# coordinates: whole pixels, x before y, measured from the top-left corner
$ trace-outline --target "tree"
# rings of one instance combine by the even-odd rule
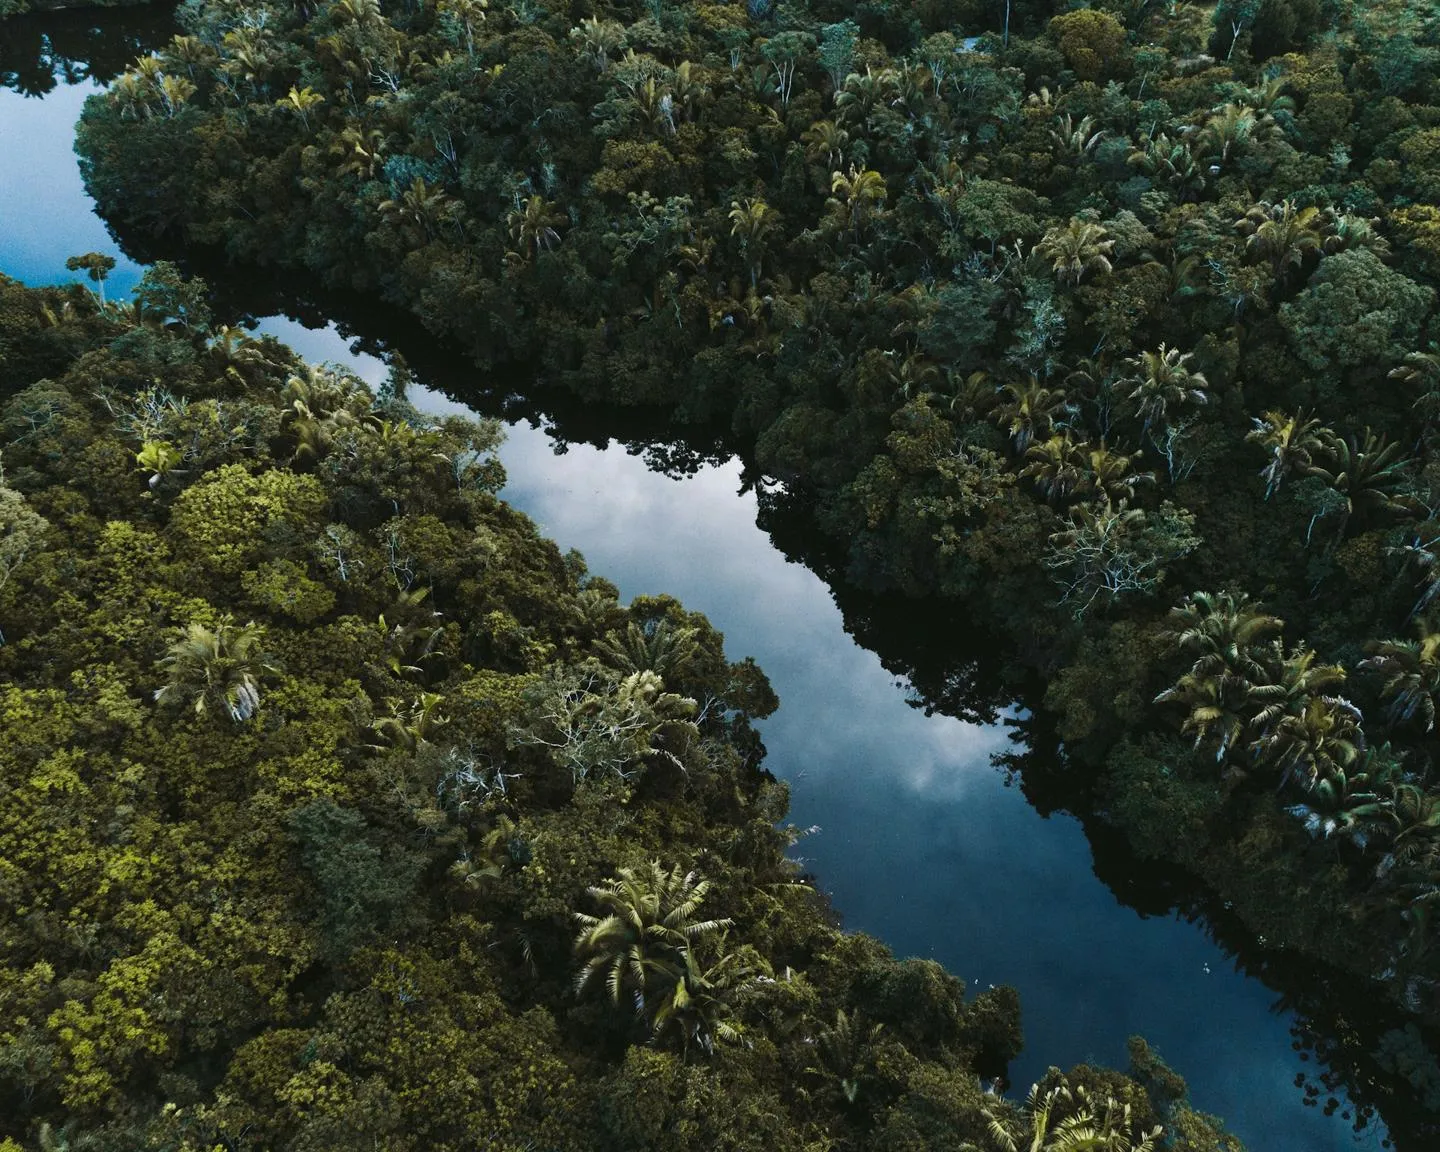
[[[1115,244],[1102,225],[1073,218],[1063,227],[1053,227],[1046,233],[1035,249],[1043,257],[1052,262],[1053,271],[1063,281],[1078,284],[1089,273],[1105,274],[1111,271],[1112,265],[1109,257]]]
[[[841,22],[828,24],[821,29],[821,39],[818,52],[818,60],[831,79],[833,93],[837,94],[841,91],[846,77],[850,74],[854,59],[854,51],[860,35],[860,28],[853,20],[847,19]]]
[[[879,1047],[884,1029],[884,1024],[869,1021],[859,1008],[850,1013],[841,1008],[836,1014],[834,1024],[826,1027],[816,1036],[815,1047],[818,1066],[807,1067],[806,1072],[821,1078],[838,1089],[845,1102],[851,1105],[856,1104],[867,1081],[873,1081],[880,1055]]]
[[[1279,204],[1264,202],[1252,207],[1236,223],[1236,230],[1246,237],[1246,251],[1269,262],[1278,282],[1290,268],[1301,269],[1307,256],[1321,251],[1323,217],[1316,207],[1297,208],[1293,201],[1287,199]]]
[[[723,932],[712,940],[702,939],[681,948],[675,979],[653,1003],[651,1021],[652,1033],[657,1043],[677,1042],[684,1057],[697,1050],[707,1056],[713,1054],[716,1041],[733,1044],[741,1040],[741,1028],[735,1017],[734,999],[736,991],[759,976],[769,976],[768,965],[756,962],[750,949],[727,950],[727,937]]]
[[[1308,789],[1350,767],[1360,755],[1365,745],[1359,710],[1347,699],[1329,696],[1308,696],[1298,711],[1289,712],[1256,739],[1252,747],[1260,761],[1280,772],[1282,785],[1293,780]]]
[[[1351,770],[1335,766],[1307,792],[1303,801],[1286,810],[1299,819],[1312,836],[1328,839],[1337,835],[1347,838],[1363,850],[1379,837],[1393,835],[1397,828],[1393,797],[1402,783],[1402,766],[1388,743],[1378,748],[1367,748]]]
[[[1194,551],[1201,541],[1193,532],[1194,515],[1167,502],[1154,512],[1129,507],[1125,499],[1115,503],[1107,499],[1101,503],[1081,505],[1071,511],[1071,526],[1050,536],[1043,564],[1061,574],[1062,603],[1072,603],[1076,617],[1085,615],[1097,603],[1105,607],[1126,596],[1154,591],[1165,578],[1165,565]]]
[[[528,260],[542,252],[551,249],[560,242],[560,235],[555,226],[568,222],[568,217],[540,195],[530,195],[522,205],[518,203],[507,216],[506,221],[510,238],[523,258]]]
[[[144,319],[175,326],[191,336],[209,334],[212,317],[208,301],[208,285],[198,277],[185,277],[177,265],[168,261],[158,261],[145,271],[134,292],[137,310]]]
[[[1337,441],[1334,433],[1319,420],[1302,409],[1292,416],[1273,410],[1253,420],[1254,427],[1245,439],[1265,447],[1270,455],[1270,462],[1260,473],[1267,483],[1265,495],[1266,501],[1278,490],[1286,478],[1297,473],[1308,474],[1317,454],[1331,450]]]
[[[1204,375],[1189,369],[1188,363],[1193,357],[1193,353],[1181,353],[1178,348],[1169,348],[1162,342],[1158,351],[1148,351],[1125,362],[1131,374],[1117,381],[1117,385],[1131,388],[1127,398],[1135,403],[1146,434],[1154,426],[1163,428],[1171,411],[1188,402],[1205,404],[1208,383]]]
[[[1125,60],[1127,38],[1124,26],[1109,13],[1093,9],[1082,9],[1057,15],[1049,23],[1049,33],[1056,40],[1067,63],[1079,79],[1094,81],[1115,73]]]
[[[682,873],[678,864],[667,870],[655,859],[642,868],[621,867],[605,885],[588,887],[587,893],[603,909],[600,916],[577,912],[572,915],[580,926],[573,948],[582,964],[574,983],[578,995],[600,977],[612,1002],[618,1005],[627,991],[634,999],[637,1014],[647,1014],[647,996],[664,997],[675,983],[683,979],[687,963],[683,952],[733,924],[729,919],[696,920],[712,884],[693,871]]]
[[[1067,429],[1063,434],[1054,435],[1043,441],[1030,444],[1025,453],[1026,464],[1020,473],[1022,478],[1031,479],[1052,504],[1064,504],[1075,494],[1081,482],[1085,461],[1086,442],[1075,443]]]
[[[824,165],[826,170],[833,171],[844,161],[846,148],[850,140],[849,132],[830,119],[813,122],[801,135],[801,141],[806,150],[806,157],[812,163]]]
[[[848,228],[858,238],[870,221],[872,215],[887,198],[886,182],[878,171],[851,166],[847,173],[833,172],[831,184],[832,197],[826,202],[839,221],[842,228]]]
[[[105,304],[104,283],[110,273],[116,266],[116,258],[102,253],[90,252],[82,255],[72,256],[66,260],[65,266],[68,271],[86,271],[90,280],[96,285],[96,292],[102,308]]]
[[[1352,437],[1335,441],[1328,448],[1326,465],[1310,465],[1307,474],[1318,479],[1340,498],[1338,533],[1343,534],[1352,517],[1357,514],[1364,517],[1404,511],[1413,503],[1408,494],[1411,463],[1398,444],[1389,443],[1367,427],[1362,441]]]
[[[475,53],[475,32],[486,19],[490,0],[439,0],[437,8],[443,19],[448,19],[462,32],[467,55],[473,57]]]
[[[609,66],[610,53],[624,45],[626,31],[624,25],[614,20],[602,20],[597,16],[592,16],[570,30],[570,39],[579,45],[582,53],[592,61],[598,71],[603,73]]]
[[[1094,1101],[1084,1085],[1072,1087],[1056,1073],[1059,1082],[1042,1093],[1039,1084],[1032,1085],[1023,1106],[990,1106],[983,1110],[990,1130],[986,1152],[1019,1152],[1023,1148],[1031,1152],[1079,1152],[1086,1148],[1099,1152],[1156,1152],[1163,1130],[1159,1125],[1144,1134],[1135,1133],[1131,1106],[1109,1097]],[[982,1152],[974,1144],[966,1144],[964,1152]]]
[[[1222,168],[1243,151],[1257,134],[1261,123],[1254,109],[1231,102],[1219,107],[1210,115],[1198,136],[1197,154],[1211,161],[1214,169]]]
[[[1381,696],[1386,701],[1389,723],[1396,725],[1416,720],[1423,721],[1423,730],[1428,733],[1434,730],[1437,706],[1440,696],[1440,632],[1432,631],[1428,621],[1422,619],[1417,622],[1418,639],[1374,641],[1367,647],[1371,655],[1358,665],[1363,669],[1376,672],[1382,677]]]
[[[1435,291],[1385,266],[1373,251],[1358,247],[1324,259],[1303,292],[1278,310],[1296,356],[1315,370],[1334,370],[1395,363],[1415,346],[1422,320],[1434,305]]]
[[[1000,402],[994,413],[994,421],[1007,432],[1018,453],[1026,453],[1033,439],[1037,437],[1048,437],[1061,416],[1070,412],[1063,390],[1047,388],[1032,376],[1024,383],[1008,382],[1002,390]]]
[[[49,522],[29,507],[23,495],[4,484],[4,470],[0,466],[0,591],[4,590],[11,578],[42,545],[50,527]],[[0,630],[0,645],[4,644],[4,633]]]
[[[435,238],[441,224],[456,219],[459,209],[458,203],[442,190],[430,186],[422,176],[416,175],[398,196],[381,202],[376,209],[382,218],[398,226],[410,244],[418,246]]]
[[[737,200],[732,201],[729,216],[731,223],[731,235],[737,239],[748,264],[752,289],[756,287],[769,233],[777,224],[778,214],[761,199],[748,198],[743,201]]]
[[[1259,732],[1259,741],[1263,742],[1281,726],[1302,716],[1314,699],[1324,697],[1343,686],[1348,676],[1342,665],[1318,663],[1318,654],[1304,642],[1287,654],[1278,638],[1270,646],[1266,682],[1255,687],[1250,695],[1257,708],[1251,725]]]
[[[1267,642],[1282,630],[1283,621],[1263,611],[1261,605],[1242,593],[1198,591],[1190,595],[1169,614],[1168,621],[1178,647],[1196,657],[1191,671],[1198,674],[1226,677],[1249,682],[1264,678],[1266,671],[1259,658]]]
[[[276,105],[294,112],[300,116],[305,130],[309,130],[308,113],[325,102],[325,97],[308,86],[301,88],[292,85],[286,97],[276,101]]]
[[[191,704],[196,715],[206,715],[213,708],[220,708],[237,724],[252,718],[261,705],[260,684],[267,675],[278,674],[279,668],[262,649],[263,633],[252,621],[237,627],[231,615],[222,616],[213,630],[198,622],[190,622],[182,637],[172,643],[158,666],[167,674],[167,683],[153,693],[153,699],[160,704]]]

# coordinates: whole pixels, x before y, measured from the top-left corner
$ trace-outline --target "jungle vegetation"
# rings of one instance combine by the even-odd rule
[[[769,506],[797,510],[837,554],[837,580],[944,601],[1004,641],[1001,660],[1056,725],[1067,763],[1141,853],[1184,864],[1233,906],[1259,939],[1342,967],[1433,1023],[1440,1017],[1435,907],[1440,889],[1440,786],[1432,767],[1440,676],[1439,356],[1433,319],[1440,264],[1440,17],[1434,4],[1275,0],[1207,6],[1106,1],[1089,6],[748,0],[742,4],[342,0],[295,6],[190,0],[181,37],[138,63],[88,106],[77,146],[101,209],[129,233],[193,244],[402,307],[482,364],[595,402],[658,410],[742,456]]]
[[[1008,987],[966,998],[964,984],[929,960],[896,961],[877,940],[839,931],[825,901],[787,858],[786,789],[765,771],[753,721],[778,703],[753,661],[731,662],[710,623],[666,596],[619,603],[615,589],[502,501],[494,422],[421,417],[394,379],[377,393],[337,366],[304,364],[282,345],[215,322],[201,285],[162,263],[148,271],[130,302],[102,301],[105,261],[80,258],[96,285],[37,290],[0,278],[0,1149],[576,1149],[1003,1149],[1014,1137],[1100,1135],[1108,1148],[1240,1149],[1185,1102],[1184,1086],[1139,1040],[1132,1044],[1135,1079],[1097,1067],[1050,1073],[1022,1107],[981,1089],[1020,1048],[1019,1005]]]

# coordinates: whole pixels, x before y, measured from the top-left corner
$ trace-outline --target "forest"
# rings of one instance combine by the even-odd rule
[[[1440,1020],[1440,783],[1433,770],[1440,682],[1440,353],[1433,321],[1440,262],[1440,15],[1434,3],[1226,0],[1215,6],[1109,0],[1089,6],[747,0],[742,4],[340,0],[295,6],[189,0],[171,45],[139,61],[87,107],[77,147],[99,207],[127,235],[214,253],[245,267],[399,307],[509,388],[659,413],[699,452],[740,455],[770,517],[802,522],[829,553],[835,583],[946,604],[995,640],[1004,679],[1053,726],[1066,765],[1140,854],[1188,868],[1268,944],[1335,965],[1432,1025]]]
[[[35,290],[0,276],[0,894],[0,1150],[224,1149],[847,1149],[999,1151],[1035,1137],[1103,1139],[1108,1151],[1241,1149],[1187,1102],[1185,1084],[1137,1037],[1130,1076],[1092,1066],[1051,1072],[1021,1106],[984,1089],[1021,1047],[1019,1004],[1008,987],[973,994],[932,960],[897,960],[874,938],[839,931],[832,910],[786,854],[797,838],[752,723],[778,704],[758,666],[730,660],[710,623],[663,595],[619,604],[614,588],[501,500],[494,421],[425,418],[406,401],[403,374],[380,389],[214,320],[202,284],[158,263],[126,302],[104,299],[105,259],[78,258],[94,284]]]

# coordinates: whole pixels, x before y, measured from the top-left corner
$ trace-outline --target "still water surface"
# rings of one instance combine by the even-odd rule
[[[1142,1032],[1190,1083],[1194,1105],[1222,1116],[1253,1151],[1308,1152],[1381,1147],[1379,1125],[1355,1135],[1344,1120],[1306,1106],[1294,1078],[1308,1068],[1292,1050],[1293,1013],[1276,1007],[1276,994],[1244,974],[1200,926],[1169,916],[1144,917],[1122,904],[1094,874],[1090,847],[1079,823],[1068,815],[1040,816],[990,765],[990,755],[1006,746],[1005,731],[919,712],[874,654],[854,644],[825,584],[807,569],[788,562],[757,526],[754,494],[740,494],[739,466],[710,467],[680,481],[658,474],[618,447],[575,446],[557,456],[544,433],[523,425],[512,427],[501,454],[510,479],[504,497],[531,515],[562,548],[579,548],[595,572],[616,581],[624,597],[668,591],[725,632],[731,657],[754,655],[770,676],[783,705],[763,726],[771,770],[791,784],[793,821],[820,828],[797,847],[850,926],[876,934],[900,954],[935,958],[973,986],[1012,983],[1021,993],[1028,1042],[1010,1077],[1022,1089],[1048,1065],[1095,1061],[1124,1067],[1126,1036]],[[0,89],[0,270],[33,284],[63,281],[67,255],[106,251],[121,261],[108,285],[112,297],[123,295],[143,271],[120,254],[83,190],[71,147],[71,128],[94,83],[81,81],[35,98]],[[377,383],[384,366],[351,351],[334,329],[310,330],[278,316],[261,325],[311,359],[340,361]],[[457,406],[431,393],[425,407]]]

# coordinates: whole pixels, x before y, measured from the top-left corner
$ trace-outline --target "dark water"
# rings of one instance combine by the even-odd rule
[[[1318,1064],[1296,1048],[1328,1048],[1354,1030],[1356,1008],[1324,973],[1287,970],[1178,879],[1135,864],[1103,829],[1058,812],[1047,817],[989,763],[992,755],[1009,747],[1004,726],[972,724],[912,707],[904,684],[846,632],[864,613],[849,602],[843,614],[822,579],[787,559],[758,526],[755,494],[742,494],[739,465],[706,466],[683,480],[661,475],[622,449],[576,445],[557,456],[546,434],[519,423],[501,453],[510,478],[505,495],[565,548],[576,547],[627,596],[669,591],[724,630],[731,655],[755,655],[774,683],[783,707],[763,726],[772,771],[791,783],[795,823],[820,827],[797,848],[852,928],[874,932],[901,954],[934,957],[972,985],[1014,984],[1025,1008],[1027,1047],[1010,1076],[1022,1089],[1047,1066],[1091,1060],[1123,1067],[1125,1037],[1142,1032],[1190,1083],[1193,1104],[1223,1117],[1253,1151],[1312,1152],[1382,1146],[1378,1118],[1357,1135],[1346,1091],[1333,1118],[1295,1083]],[[118,296],[142,271],[122,256],[84,194],[70,147],[71,130],[85,96],[144,42],[145,28],[126,12],[117,57],[77,64],[73,52],[103,48],[106,29],[66,24],[60,52],[40,35],[52,20],[27,23],[23,37],[0,25],[0,270],[34,284],[63,280],[66,256],[97,249],[122,259],[108,286]],[[311,359],[344,361],[374,381],[385,373],[378,360],[353,354],[333,328],[313,330],[274,316],[262,325]],[[1336,1057],[1331,1075],[1347,1078],[1359,1102],[1380,1104],[1402,1147],[1433,1148],[1422,1138],[1403,1138],[1405,1106],[1365,1083],[1371,1072]],[[919,663],[883,640],[892,631],[878,624],[863,633],[896,668]],[[76,82],[46,86],[41,75],[67,71]],[[22,67],[24,51],[51,55]],[[453,403],[431,393],[427,408]]]

